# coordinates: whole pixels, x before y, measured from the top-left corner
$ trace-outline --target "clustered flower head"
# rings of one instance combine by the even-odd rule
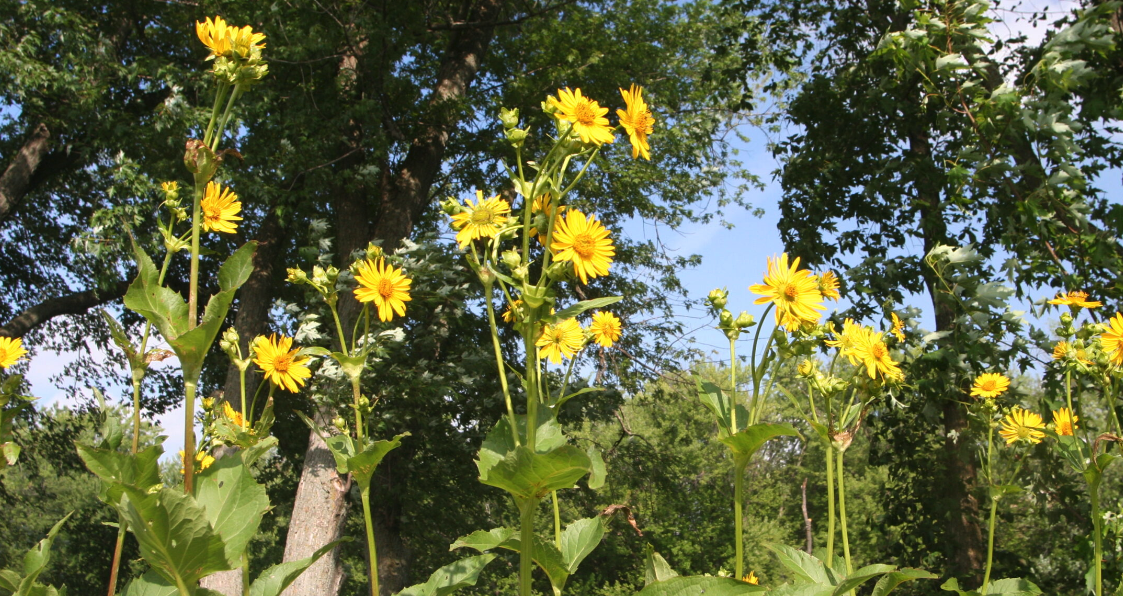
[[[352,268],[359,286],[354,292],[356,298],[363,303],[373,302],[377,308],[379,319],[384,322],[391,321],[395,314],[404,317],[406,309],[405,303],[412,300],[409,293],[412,280],[404,274],[403,270],[386,263],[384,258],[380,258],[376,261],[368,259],[359,262]]]
[[[556,364],[560,364],[562,358],[572,358],[584,347],[585,337],[584,333],[576,319],[570,318],[554,324],[545,324],[535,345],[539,348],[539,358],[544,358]]]
[[[999,433],[1002,438],[1006,440],[1007,445],[1011,445],[1018,441],[1034,444],[1040,443],[1045,435],[1041,429],[1046,428],[1042,419],[1038,414],[1016,406],[1002,421]]]
[[[264,374],[265,378],[275,385],[293,393],[297,392],[311,376],[311,372],[308,367],[309,358],[301,355],[300,350],[292,348],[293,338],[274,334],[268,338],[259,335],[254,342],[254,349],[256,353],[254,363],[258,365]]]
[[[983,373],[976,378],[970,392],[970,396],[991,399],[998,397],[1009,389],[1010,381],[1005,375],[997,373]]]
[[[622,334],[622,323],[613,313],[605,311],[599,311],[594,314],[589,330],[593,340],[604,348],[611,348],[615,342],[619,340]]]
[[[588,279],[608,275],[608,270],[615,255],[615,249],[608,230],[593,216],[587,216],[580,211],[573,209],[558,217],[551,247],[555,261],[570,261],[578,278],[584,283],[588,284]]]
[[[460,211],[452,216],[452,228],[458,231],[456,238],[461,249],[465,249],[473,240],[494,238],[507,221],[507,216],[510,212],[510,205],[498,195],[485,199],[482,191],[476,191],[476,204],[469,197]]]
[[[569,123],[569,130],[583,143],[598,146],[614,142],[614,129],[606,116],[609,110],[583,94],[580,88],[571,90],[567,87],[559,90],[557,96],[549,96],[543,106],[547,112],[553,114],[559,124]],[[654,132],[655,119],[643,96],[643,88],[632,83],[628,90],[619,89],[626,108],[617,110],[619,125],[630,138],[633,160],[642,157],[646,160],[651,160],[648,136]]]
[[[213,72],[219,78],[233,84],[247,84],[262,79],[269,69],[262,59],[262,51],[265,47],[265,34],[254,31],[252,26],[247,25],[241,27],[229,25],[220,15],[196,23],[196,32],[199,39],[210,52],[206,59],[215,61]]]
[[[237,221],[244,219],[238,215],[241,211],[242,207],[237,195],[229,188],[225,188],[211,180],[206,186],[203,197],[199,205],[203,220],[203,231],[208,232],[233,233],[237,232]]]

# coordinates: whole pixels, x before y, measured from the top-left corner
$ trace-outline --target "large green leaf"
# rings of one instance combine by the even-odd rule
[[[113,450],[96,448],[80,443],[75,443],[77,452],[89,470],[102,480],[103,486],[100,497],[107,503],[116,505],[120,500],[124,486],[132,486],[145,490],[161,483],[159,472],[159,457],[164,453],[161,445],[150,446],[134,455]]]
[[[804,552],[782,544],[765,544],[766,548],[774,552],[782,565],[794,573],[803,582],[832,586],[837,583],[822,561],[815,557]]]
[[[536,453],[525,447],[518,447],[509,453],[486,472],[486,476],[481,472],[481,483],[503,489],[518,498],[529,499],[540,499],[554,490],[572,488],[578,480],[590,471],[591,465],[589,458],[585,453],[570,445],[564,445],[545,453]]]
[[[534,539],[534,562],[547,574],[556,595],[560,594],[570,574],[562,554],[552,541],[547,541],[536,535]],[[521,545],[521,538],[519,532],[510,528],[497,528],[488,532],[478,531],[457,540],[450,546],[450,550],[458,548],[470,548],[483,552],[497,548],[501,548],[519,552]]]
[[[391,440],[380,440],[371,442],[366,445],[362,452],[350,458],[347,465],[353,477],[358,483],[361,490],[368,490],[374,472],[378,465],[389,452],[400,446],[402,437],[410,436],[409,431],[398,435]]]
[[[124,592],[123,596],[179,596],[179,591],[176,585],[170,582],[155,571],[150,569],[142,576],[134,579],[130,581]]]
[[[887,574],[879,580],[875,586],[871,596],[885,596],[890,593],[897,587],[909,581],[920,579],[937,579],[939,576],[923,570],[910,568],[905,568]]]
[[[575,573],[579,565],[599,544],[605,534],[605,527],[603,519],[599,516],[594,518],[586,518],[577,520],[569,524],[562,533],[560,545],[561,555],[570,575]]]
[[[218,460],[196,476],[195,493],[196,502],[205,512],[207,520],[224,543],[226,560],[232,569],[240,566],[243,552],[256,532],[264,514],[271,506],[264,486],[258,483],[240,457],[234,453]]]
[[[332,542],[320,548],[310,556],[300,560],[283,563],[272,566],[262,572],[249,588],[248,596],[278,596],[282,592],[306,570],[324,555],[333,549],[347,539]]]
[[[235,296],[236,290],[232,289],[220,292],[210,297],[198,326],[175,337],[164,336],[179,359],[184,378],[189,381],[197,381],[202,368],[203,360],[221,329],[231,304]]]
[[[458,548],[471,548],[483,552],[497,548],[505,543],[519,532],[511,528],[501,527],[487,531],[479,530],[468,535],[459,538],[450,546],[450,550],[454,550]]]
[[[675,577],[670,579],[649,584],[640,591],[636,596],[736,596],[767,591],[764,587],[750,584],[730,578],[703,576],[689,576],[685,577]]]
[[[138,542],[142,556],[156,572],[172,583],[194,585],[202,578],[213,573],[230,569],[221,537],[215,533],[207,519],[207,513],[195,502],[194,498],[179,491],[167,488],[151,493],[131,487],[125,487],[125,497],[118,507]]]
[[[810,583],[801,583],[799,584],[786,584],[774,589],[769,592],[770,596],[831,596],[835,588],[831,585]]]
[[[713,383],[704,381],[695,376],[696,389],[698,397],[702,404],[707,407],[715,417],[719,431],[719,437],[727,437],[733,433],[732,422],[733,401],[729,394]],[[748,413],[746,409],[737,404],[737,419],[739,428],[743,428],[748,420]]]
[[[72,514],[66,515],[51,528],[46,537],[35,546],[26,552],[23,558],[22,576],[19,577],[19,582],[13,596],[32,596],[44,592],[47,587],[37,583],[37,579],[50,561],[52,544],[59,531]],[[12,574],[7,577],[7,581],[13,580]]]
[[[435,571],[424,584],[419,584],[408,587],[399,592],[397,596],[445,596],[452,593],[461,588],[475,585],[480,573],[497,555],[491,554],[484,554],[463,559],[442,567]]]
[[[859,569],[848,575],[840,581],[833,592],[833,596],[841,596],[850,592],[871,579],[896,571],[896,567],[891,565],[873,564]]]
[[[188,306],[180,294],[168,288],[160,286],[158,282],[158,271],[152,260],[133,238],[132,245],[138,267],[138,276],[130,285],[124,297],[124,303],[126,307],[140,314],[153,324],[165,338],[177,337],[187,330],[187,316]]]
[[[608,306],[621,300],[623,296],[612,296],[587,300],[582,301],[556,312],[552,317],[559,321],[572,318],[589,310]]]
[[[219,286],[221,291],[233,291],[241,287],[249,278],[253,271],[253,256],[259,244],[255,241],[249,241],[228,257],[219,270],[218,277]]]
[[[476,462],[481,478],[486,477],[488,471],[516,448],[508,417],[502,417],[487,435],[478,453]],[[559,423],[549,412],[542,408],[539,412],[539,425],[536,430],[536,439],[537,451],[542,452],[550,451],[565,444],[566,440]],[[526,415],[517,415],[516,420],[519,437],[526,437]]]
[[[591,471],[587,483],[588,487],[595,490],[600,488],[604,485],[607,473],[605,463],[601,454],[595,445],[591,445],[587,448],[586,453],[590,459]]]
[[[1036,585],[1022,578],[1004,578],[990,583],[987,592],[987,596],[1037,596],[1043,593]],[[953,578],[941,585],[941,590],[955,592],[961,596],[980,596],[980,592],[960,590],[957,579]]]
[[[659,553],[655,552],[652,546],[648,544],[645,559],[645,585],[649,585],[658,582],[662,582],[679,576]]]
[[[786,423],[763,423],[750,426],[732,435],[720,439],[720,441],[732,449],[736,459],[747,461],[767,441],[778,436],[801,436],[795,428]]]

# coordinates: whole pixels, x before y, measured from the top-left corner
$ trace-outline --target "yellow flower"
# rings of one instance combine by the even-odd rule
[[[768,268],[763,284],[755,284],[749,288],[752,292],[763,295],[753,303],[762,304],[772,302],[775,306],[776,323],[783,326],[789,331],[793,331],[804,322],[816,323],[820,315],[816,310],[826,310],[822,303],[823,298],[816,277],[807,270],[798,270],[799,258],[795,259],[789,268],[787,253],[783,253],[779,258],[768,257]]]
[[[893,324],[891,331],[900,342],[906,341],[906,337],[903,330],[905,326],[896,313],[891,313],[891,317]]]
[[[847,357],[852,365],[857,365],[861,362],[858,358],[854,351],[856,344],[856,340],[862,331],[862,327],[849,318],[844,319],[843,331],[839,334],[833,326],[833,321],[830,325],[830,332],[835,335],[836,340],[825,340],[825,345],[838,349],[840,356]]]
[[[832,271],[829,270],[822,273],[818,276],[818,282],[819,290],[824,299],[830,299],[836,301],[840,300],[839,285],[839,281],[837,277]]]
[[[228,188],[223,188],[218,184],[212,181],[207,184],[200,206],[203,218],[203,231],[208,232],[235,233],[237,228],[236,222],[244,219],[237,215],[242,207],[237,195]]]
[[[454,230],[459,230],[456,237],[461,249],[466,248],[474,239],[493,238],[507,221],[506,215],[511,211],[508,203],[497,195],[484,200],[482,191],[476,190],[477,201],[474,205],[470,198],[465,201],[466,207],[464,211],[452,216],[452,226]]]
[[[1112,363],[1118,366],[1123,364],[1123,315],[1117,312],[1115,316],[1110,319],[1110,327],[1101,337],[1101,344],[1103,349],[1108,355]]]
[[[982,373],[975,380],[969,395],[974,397],[993,398],[997,397],[1007,391],[1011,382],[1005,375],[997,373]]]
[[[540,349],[538,358],[547,358],[554,363],[560,363],[562,358],[571,358],[582,348],[584,341],[584,334],[576,319],[567,319],[555,325],[546,324],[536,343]]]
[[[1079,421],[1079,417],[1074,415],[1068,408],[1062,408],[1053,412],[1053,418],[1055,431],[1058,435],[1067,436],[1074,436],[1074,430],[1079,427],[1075,423]]]
[[[1058,293],[1057,298],[1048,301],[1049,304],[1058,305],[1063,305],[1087,308],[1096,308],[1102,306],[1102,302],[1096,301],[1091,301],[1087,300],[1088,294],[1080,291],[1070,291],[1063,295]]]
[[[620,320],[612,313],[605,311],[599,311],[593,314],[593,320],[590,326],[590,331],[594,340],[603,347],[608,348],[621,338],[622,330],[622,325]]]
[[[572,130],[578,134],[583,142],[596,144],[611,143],[615,140],[608,120],[605,116],[609,108],[603,108],[594,100],[583,96],[579,88],[573,91],[568,88],[559,90],[557,99],[551,96],[548,100],[557,110],[554,117],[572,123]]]
[[[855,332],[853,354],[867,369],[867,373],[871,379],[876,379],[880,375],[890,379],[903,379],[903,374],[898,365],[890,356],[889,350],[884,341],[883,337],[884,333],[874,331],[864,326]]]
[[[551,250],[555,253],[554,257],[555,261],[572,261],[577,275],[583,283],[588,284],[588,278],[607,275],[609,267],[615,254],[613,242],[609,237],[609,231],[593,216],[588,216],[577,210],[569,210],[563,217],[559,216],[552,240]]]
[[[201,450],[198,450],[195,457],[196,463],[195,470],[200,471],[204,470],[211,466],[215,461],[214,457]],[[180,449],[178,453],[181,461],[181,474],[185,474],[184,460],[185,456],[185,451]]]
[[[555,205],[552,204],[552,197],[550,193],[546,193],[534,199],[532,206],[532,215],[540,213],[545,214],[547,218],[554,218]],[[546,240],[545,230],[539,230],[535,227],[532,227],[529,232],[531,236],[537,235],[539,242],[545,246]],[[567,209],[565,205],[557,207],[558,215],[562,214]]]
[[[619,89],[626,105],[626,110],[616,110],[621,124],[629,136],[632,147],[632,155],[634,160],[640,156],[650,161],[650,147],[646,136],[653,132],[654,119],[646,103],[642,97],[643,88],[632,84],[629,90]]]
[[[235,411],[229,402],[223,402],[223,415],[234,424],[245,429],[246,424],[242,413]]]
[[[517,312],[523,302],[521,299],[516,299],[513,303],[509,304],[506,309],[501,315],[503,320],[508,323],[514,323],[518,317]]]
[[[22,348],[22,339],[18,338],[14,338],[0,337],[0,368],[8,368],[12,366],[23,356],[28,353],[26,349]]]
[[[1019,440],[1023,440],[1032,444],[1036,444],[1042,441],[1044,434],[1040,429],[1045,426],[1041,417],[1034,413],[1015,406],[1012,412],[1003,419],[999,433],[1002,438],[1010,445]]]
[[[266,37],[264,33],[254,33],[252,26],[247,25],[240,28],[234,27],[228,27],[227,32],[234,51],[241,58],[247,58],[264,48],[265,44],[261,43]]]
[[[754,585],[759,585],[759,578],[755,575],[755,571],[750,571],[747,575],[743,576],[741,580],[746,583]]]
[[[1052,355],[1054,360],[1063,360],[1068,357],[1069,351],[1072,347],[1068,342],[1061,340],[1054,347]],[[1075,349],[1075,360],[1080,363],[1086,366],[1090,366],[1094,363],[1086,357],[1086,350],[1082,349]]]
[[[355,277],[360,287],[354,290],[355,298],[364,303],[373,301],[377,308],[380,320],[384,322],[390,321],[395,313],[399,316],[404,316],[406,309],[405,303],[411,300],[409,293],[412,280],[404,275],[403,271],[385,263],[381,257],[377,262],[367,259],[358,264]]]
[[[312,374],[307,366],[309,358],[299,356],[299,350],[292,349],[293,339],[282,335],[279,340],[275,334],[268,338],[259,335],[254,342],[254,347],[256,354],[254,361],[261,369],[266,379],[290,392],[296,393],[299,389]]]
[[[211,52],[207,59],[218,57],[229,56],[232,50],[230,38],[227,31],[236,29],[229,26],[222,17],[216,16],[213,21],[208,16],[204,22],[196,22],[196,31],[199,39]]]

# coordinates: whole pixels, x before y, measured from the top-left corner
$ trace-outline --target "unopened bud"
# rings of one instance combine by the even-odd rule
[[[501,108],[500,111],[500,120],[505,129],[511,129],[518,126],[519,116],[519,112],[518,108],[513,109]]]
[[[288,268],[286,282],[297,284],[303,284],[308,282],[308,277],[306,272],[299,268]]]
[[[480,269],[479,274],[481,281],[485,286],[485,287],[489,287],[493,285],[497,278],[496,274],[488,267],[485,266]]]
[[[504,263],[509,269],[513,270],[521,264],[521,258],[518,252],[514,250],[507,250],[502,253],[501,258]]]
[[[728,293],[727,289],[714,289],[709,294],[706,300],[706,304],[715,310],[720,310],[724,309],[727,303]]]
[[[382,257],[384,253],[383,249],[380,246],[373,243],[368,243],[366,250],[366,258],[370,260],[376,260]]]
[[[523,129],[513,128],[505,131],[506,136],[513,146],[520,147],[524,142],[528,135],[528,131]]]
[[[808,359],[804,359],[798,364],[797,371],[799,375],[806,378],[812,376],[816,368],[812,360]]]
[[[547,270],[547,274],[550,279],[557,281],[563,281],[569,278],[570,274],[573,270],[572,266],[568,262],[560,261],[556,261],[551,264]]]
[[[458,199],[451,197],[447,197],[441,204],[442,211],[450,216],[458,214],[464,210],[462,205]]]
[[[1060,320],[1063,325],[1070,325],[1073,321],[1073,317],[1071,313],[1066,311],[1061,314]]]
[[[731,312],[723,309],[719,316],[719,326],[722,328],[734,328],[734,320],[733,316]]]
[[[754,318],[746,311],[742,311],[739,315],[734,322],[735,326],[741,329],[744,329],[753,326],[755,323]]]
[[[204,143],[196,139],[187,140],[184,158],[185,165],[189,171],[204,179],[208,180],[213,177],[218,165],[218,159],[214,152]]]
[[[340,416],[338,416],[333,419],[332,423],[337,429],[341,431],[345,431],[347,427],[347,423],[345,419]]]

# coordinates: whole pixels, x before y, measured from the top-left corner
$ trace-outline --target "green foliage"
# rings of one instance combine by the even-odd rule
[[[4,596],[55,596],[59,594],[65,595],[66,589],[57,590],[52,586],[43,585],[37,581],[51,559],[51,548],[55,538],[61,528],[72,514],[68,514],[51,528],[46,537],[24,555],[21,570],[0,570],[0,589],[10,592]]]
[[[431,575],[426,583],[411,586],[399,592],[397,596],[445,596],[452,593],[461,588],[474,585],[480,573],[486,565],[494,559],[495,555],[485,554],[464,559],[440,568]]]

